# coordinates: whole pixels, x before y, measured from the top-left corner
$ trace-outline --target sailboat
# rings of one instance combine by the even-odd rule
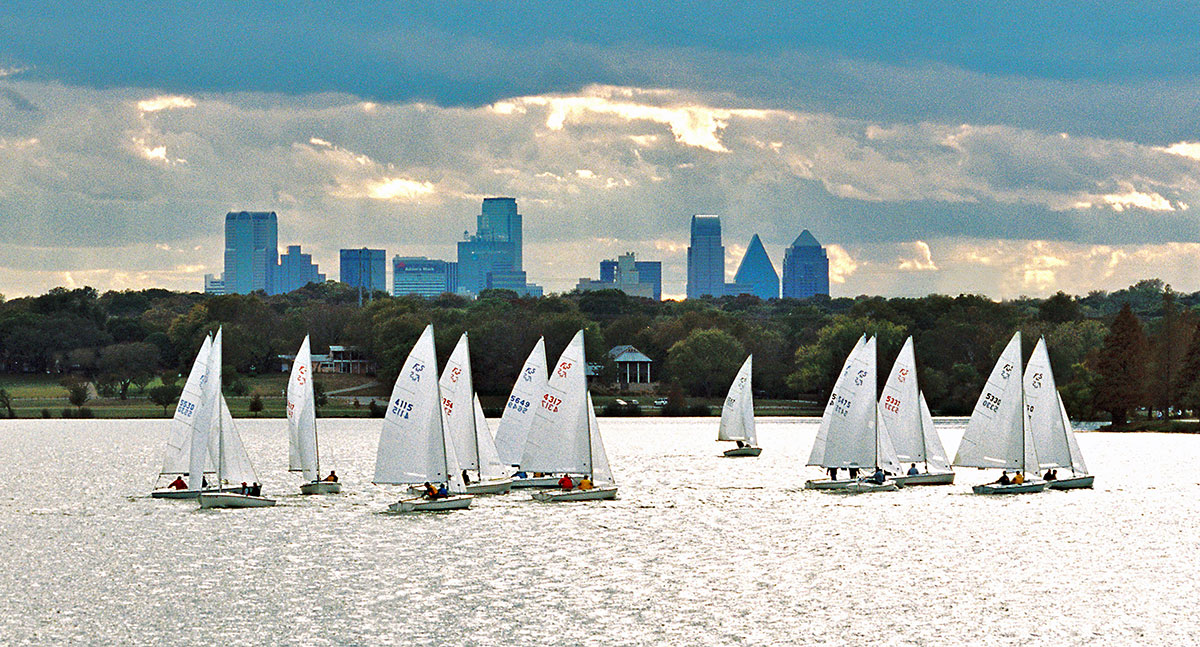
[[[747,358],[732,382],[726,399],[723,405],[717,441],[734,441],[738,443],[737,447],[726,450],[723,455],[727,457],[760,456],[761,448],[756,445],[756,434],[751,383],[752,379],[752,355]]]
[[[1063,468],[1071,470],[1071,476],[1047,481],[1050,489],[1068,489],[1089,488],[1093,486],[1094,476],[1088,474],[1060,394],[1057,390],[1044,338],[1040,338],[1027,365],[1023,382],[1027,412],[1039,464],[1039,471]]]
[[[507,477],[507,469],[500,461],[494,442],[473,388],[473,377],[470,364],[468,334],[464,331],[447,361],[438,383],[447,428],[466,482],[466,471],[476,471],[477,481],[466,483],[466,492],[470,494],[494,494],[508,492],[513,480]]]
[[[216,433],[217,455],[217,483],[223,487],[227,483],[258,483],[258,479],[243,445],[224,397],[221,393],[222,375],[222,330],[218,328],[207,362],[206,376],[202,384],[201,402],[196,423],[197,433],[193,434],[193,441],[190,458],[190,479],[194,482],[202,477],[204,465],[204,448],[209,445],[211,434]],[[275,501],[269,498],[238,491],[203,491],[197,497],[201,508],[246,508],[275,506]],[[216,419],[216,425],[207,424],[210,416]]]
[[[380,484],[412,485],[426,483],[445,483],[451,495],[445,498],[429,499],[417,497],[401,499],[388,508],[394,512],[455,510],[469,508],[472,498],[466,491],[454,451],[454,443],[445,424],[445,415],[439,392],[436,354],[433,338],[433,328],[430,324],[423,332],[402,366],[395,382],[381,430],[373,482]]]
[[[878,466],[891,474],[899,473],[899,468],[886,426],[881,417],[875,396],[876,374],[876,342],[874,337],[866,339],[864,334],[847,359],[832,392],[822,417],[822,422],[807,464],[832,469],[874,470]],[[853,492],[886,491],[898,489],[898,485],[890,478],[880,485],[860,478],[848,479],[814,479],[806,482],[805,489],[838,490]]]
[[[539,338],[523,366],[515,382],[495,434],[495,443],[500,460],[503,464],[519,468],[524,452],[527,437],[536,411],[535,404],[544,392],[547,382],[547,373],[544,338]],[[512,488],[557,487],[557,478],[525,476],[526,472],[518,470],[517,477],[513,479]]]
[[[212,348],[212,336],[206,335],[200,350],[197,354],[185,385],[180,395],[170,428],[162,467],[160,471],[160,478],[173,476],[181,478],[190,473],[190,457],[198,404],[201,402],[202,384],[207,378],[207,361]],[[200,488],[175,489],[169,487],[156,489],[151,492],[152,498],[183,499],[195,499],[200,492]],[[204,450],[208,461],[204,468],[204,474],[215,474],[215,444]],[[227,487],[228,492],[241,488]]]
[[[302,494],[335,494],[341,491],[340,482],[320,480],[320,465],[315,418],[315,404],[310,343],[310,338],[306,335],[293,363],[287,389],[287,411],[289,443],[289,471],[303,473],[305,481],[300,487]]]
[[[953,484],[955,474],[950,469],[945,451],[934,427],[932,417],[923,394],[918,387],[913,340],[910,335],[903,346],[885,383],[878,405],[881,416],[885,424],[902,471],[905,463],[914,467],[918,463],[925,463],[924,472],[911,475],[904,471],[893,479],[901,486],[922,485]]]
[[[964,431],[953,465],[986,469],[1018,470],[1026,477],[1022,484],[991,483],[973,486],[975,494],[1009,494],[1039,492],[1046,489],[1047,483],[1036,476],[1039,465],[1028,416],[1024,414],[1026,406],[1023,382],[1020,332],[1017,331],[997,361],[990,375]]]
[[[588,490],[541,490],[532,494],[536,500],[551,502],[611,499],[616,498],[617,488],[608,463],[587,384],[583,331],[579,330],[566,348],[556,364],[538,403],[521,462],[522,469],[548,473],[580,474],[590,476],[594,487]]]

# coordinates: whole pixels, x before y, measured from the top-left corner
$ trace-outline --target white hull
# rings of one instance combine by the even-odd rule
[[[472,500],[470,495],[456,495],[445,498],[437,499],[426,499],[422,498],[410,499],[403,499],[389,506],[388,511],[393,512],[416,512],[460,510],[469,508]]]
[[[886,480],[883,484],[879,484],[867,481],[858,481],[847,486],[843,491],[848,493],[857,494],[862,493],[895,491],[899,489],[899,485],[892,480]]]
[[[723,452],[723,456],[728,457],[755,457],[760,455],[762,450],[760,447],[751,447],[739,447],[727,450]]]
[[[954,472],[945,472],[941,473],[926,473],[910,476],[896,476],[891,478],[898,484],[903,487],[921,485],[940,485],[953,484],[955,476]]]
[[[341,484],[337,482],[325,481],[312,481],[301,485],[300,490],[302,494],[307,495],[337,494],[341,492]]]
[[[513,487],[513,479],[499,479],[497,480],[492,480],[476,482],[466,486],[467,493],[472,495],[483,494],[501,494],[506,493]]]
[[[1037,480],[1035,481],[1027,481],[1021,484],[1015,484],[1003,485],[994,483],[973,486],[972,491],[976,494],[1015,494],[1041,492],[1047,488],[1048,482]]]
[[[151,498],[174,499],[195,499],[202,492],[198,490],[180,490],[166,488],[155,490],[151,492]],[[241,486],[229,486],[218,490],[217,488],[207,488],[202,491],[208,493],[227,492],[235,492],[241,489]]]
[[[200,508],[204,509],[217,508],[247,508],[270,507],[275,505],[275,501],[266,497],[245,495],[236,493],[212,493],[204,492],[198,496]]]
[[[608,500],[615,499],[617,494],[618,486],[603,486],[585,490],[574,489],[570,490],[549,490],[539,491],[532,494],[533,499],[545,502]]]
[[[558,483],[559,477],[541,477],[513,478],[511,487],[512,489],[535,488],[558,488]]]
[[[1093,487],[1094,475],[1084,475],[1086,476],[1071,477],[1047,482],[1050,489],[1062,490],[1091,488]]]
[[[805,482],[805,489],[822,490],[841,490],[846,488],[850,485],[856,483],[858,479],[840,479],[836,480],[824,479],[812,479]]]

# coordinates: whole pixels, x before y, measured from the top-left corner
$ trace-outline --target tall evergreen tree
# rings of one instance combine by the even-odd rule
[[[1096,408],[1110,413],[1114,427],[1123,425],[1127,422],[1128,411],[1144,405],[1146,398],[1146,371],[1149,352],[1148,340],[1140,322],[1133,313],[1129,305],[1125,304],[1114,320],[1096,362],[1096,371],[1100,376],[1095,390]]]
[[[1162,412],[1165,418],[1171,417],[1176,410],[1182,383],[1182,377],[1187,350],[1190,345],[1193,327],[1190,312],[1181,312],[1176,304],[1176,295],[1168,284],[1164,289],[1162,297],[1162,314],[1157,331],[1151,339],[1151,364],[1148,374],[1148,385],[1151,398],[1149,405]]]
[[[1191,340],[1183,364],[1176,395],[1179,406],[1184,409],[1195,411],[1200,411],[1200,322],[1193,330]]]

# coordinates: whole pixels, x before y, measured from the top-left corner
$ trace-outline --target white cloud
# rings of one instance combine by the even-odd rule
[[[860,265],[841,245],[835,244],[826,245],[826,250],[829,260],[829,276],[831,284],[845,284],[848,278],[853,275]]]
[[[916,256],[908,258],[901,258],[897,269],[907,271],[936,271],[938,268],[932,257],[931,251],[929,246],[926,242],[917,240],[910,244]]]
[[[143,112],[154,112],[174,109],[191,108],[196,106],[195,100],[189,97],[183,96],[168,96],[164,95],[150,99],[139,101],[137,104],[138,109]]]
[[[384,178],[367,184],[366,191],[367,197],[378,200],[411,200],[423,196],[433,194],[435,185],[426,181],[416,181],[403,178]]]
[[[1200,160],[1200,142],[1192,142],[1182,141],[1160,149],[1165,152],[1196,160]]]

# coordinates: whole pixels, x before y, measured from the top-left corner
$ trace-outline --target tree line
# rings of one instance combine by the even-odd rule
[[[1014,331],[1022,330],[1027,357],[1039,336],[1046,337],[1058,384],[1071,415],[1082,418],[1110,416],[1118,422],[1143,409],[1169,417],[1185,410],[1200,410],[1200,293],[1180,294],[1153,278],[1118,291],[997,301],[978,295],[933,295],[917,298],[860,297],[761,300],[750,295],[668,302],[642,299],[613,290],[526,298],[504,290],[487,291],[474,300],[448,294],[436,298],[390,297],[380,291],[359,308],[357,291],[333,281],[274,296],[262,294],[216,296],[159,289],[99,292],[91,288],[57,288],[39,296],[0,301],[0,372],[49,373],[95,384],[102,395],[123,398],[161,376],[168,385],[187,372],[204,335],[223,325],[226,384],[236,390],[239,376],[280,370],[279,354],[293,354],[305,334],[311,334],[314,354],[326,352],[330,344],[357,346],[378,366],[379,380],[390,383],[425,324],[434,323],[439,357],[447,357],[461,332],[469,332],[476,387],[484,395],[506,396],[536,338],[545,336],[551,362],[579,328],[585,331],[588,361],[600,367],[600,386],[616,381],[616,369],[606,352],[615,345],[631,344],[653,360],[652,372],[666,394],[673,386],[692,396],[721,396],[746,355],[754,353],[754,389],[760,397],[823,401],[854,342],[865,332],[877,336],[882,380],[907,336],[914,336],[920,384],[932,409],[940,415],[965,415],[971,410],[996,357]]]

